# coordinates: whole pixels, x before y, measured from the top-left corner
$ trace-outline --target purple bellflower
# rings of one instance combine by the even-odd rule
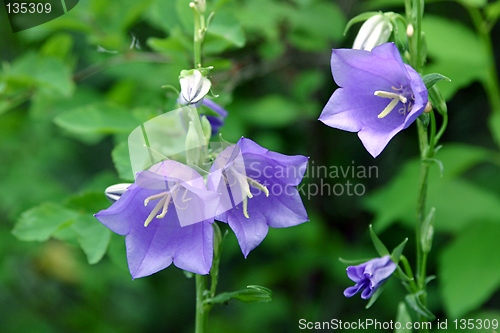
[[[245,257],[264,240],[270,227],[279,228],[294,226],[308,221],[307,213],[296,187],[301,182],[309,159],[303,156],[288,156],[272,152],[245,138],[241,138],[236,145],[230,146],[220,153],[214,162],[207,180],[208,189],[219,193],[221,197],[216,219],[229,224],[236,236],[242,252]]]
[[[207,190],[202,176],[190,167],[173,160],[167,160],[154,165],[148,170],[137,173],[136,180],[119,198],[116,202],[107,209],[98,212],[95,216],[98,220],[115,233],[126,236],[125,240],[126,244],[128,267],[133,278],[148,276],[167,267],[172,263],[181,269],[198,274],[208,274],[211,268],[213,256],[213,230],[212,225],[217,207],[219,203],[219,194]]]
[[[367,150],[373,157],[377,157],[395,135],[402,130],[408,127],[424,110],[428,101],[427,90],[423,81],[420,76],[411,66],[404,64],[397,48],[393,43],[384,43],[370,51],[350,49],[334,49],[331,58],[331,64],[334,80],[340,88],[335,91],[325,106],[319,119],[328,126],[352,132],[357,132],[360,139]]]
[[[369,299],[374,293],[393,273],[396,269],[397,265],[392,261],[389,255],[383,257],[370,260],[362,264],[355,266],[349,266],[347,269],[347,274],[349,278],[357,284],[344,290],[344,295],[347,297],[352,297],[360,291],[362,290],[361,297],[363,299]]]

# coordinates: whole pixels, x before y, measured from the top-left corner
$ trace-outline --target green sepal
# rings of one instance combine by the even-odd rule
[[[394,249],[391,254],[391,259],[394,263],[398,264],[401,256],[408,240],[408,238],[405,239],[405,240],[396,247]]]
[[[205,115],[202,115],[201,120],[201,125],[203,133],[204,136],[207,143],[208,144],[210,140],[212,133],[212,128],[210,123]]]
[[[430,122],[430,117],[428,113],[422,113],[418,118],[421,122],[424,128],[427,128]]]
[[[206,77],[210,74],[209,73],[213,68],[213,66],[210,66],[206,67],[202,67],[193,69],[185,70],[181,70],[179,77],[179,79],[192,75],[193,75],[194,71],[197,70],[201,72],[202,76]]]
[[[235,299],[245,303],[258,302],[270,302],[272,299],[272,292],[270,289],[260,286],[254,285],[250,285],[245,289],[234,292],[227,292],[219,294],[214,297],[208,298],[204,301],[204,305],[223,304],[228,303],[231,299]]]
[[[386,284],[386,282],[379,287],[371,297],[369,302],[368,303],[365,308],[368,309],[371,307],[382,293],[385,288]]]
[[[366,262],[374,258],[362,259],[349,260],[339,257],[339,261],[345,264],[350,265],[358,265]]]
[[[429,253],[431,249],[434,233],[435,207],[432,207],[428,214],[423,222],[421,229],[421,240],[420,238],[422,251],[425,253]]]
[[[362,13],[356,16],[350,20],[349,21],[346,25],[345,29],[343,33],[345,35],[352,25],[356,24],[357,23],[365,21],[374,16],[377,15],[381,14],[381,12],[377,11],[371,11],[373,12],[368,12]]]
[[[433,87],[437,82],[445,80],[449,82],[451,82],[451,79],[441,74],[437,73],[430,73],[432,74],[428,74],[422,77],[422,79],[427,89],[429,89]]]
[[[401,328],[399,329],[395,329],[394,333],[404,333],[402,332],[408,333],[412,333],[412,329],[407,329],[407,323],[413,322],[412,321],[411,317],[404,302],[400,302],[398,306],[398,308],[396,318],[396,322],[400,323],[401,324]]]
[[[428,284],[435,279],[436,279],[436,276],[435,275],[431,275],[429,276],[425,279],[425,283],[426,285]]]
[[[378,237],[375,233],[371,224],[370,224],[369,228],[372,241],[377,252],[380,256],[381,257],[385,256],[390,254],[390,253],[387,248]]]
[[[423,305],[416,294],[411,294],[406,296],[406,300],[409,306],[419,314],[432,321],[436,318],[434,314],[425,306]]]

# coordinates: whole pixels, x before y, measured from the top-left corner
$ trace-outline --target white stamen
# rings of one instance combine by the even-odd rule
[[[392,99],[390,103],[387,106],[378,116],[379,119],[386,117],[396,106],[399,102],[400,100],[404,105],[407,101],[407,98],[403,95],[391,92],[381,91],[376,91],[375,90],[374,95],[379,97]],[[391,88],[396,91],[399,91],[400,89],[392,87]]]

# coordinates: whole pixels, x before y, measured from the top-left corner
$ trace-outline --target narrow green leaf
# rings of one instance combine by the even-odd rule
[[[406,296],[406,300],[409,306],[418,313],[431,321],[435,319],[435,317],[433,313],[426,307],[421,303],[418,297],[414,294],[411,294]]]
[[[378,237],[375,233],[373,229],[372,225],[369,226],[370,234],[371,238],[375,248],[379,255],[382,257],[390,254],[387,248]]]
[[[247,289],[241,290],[234,292],[228,292],[222,293],[212,298],[205,299],[205,304],[221,304],[229,302],[232,298],[246,303],[255,302],[270,302],[272,299],[272,291],[269,289],[264,287],[253,285],[249,285],[251,286],[247,286]]]
[[[78,217],[78,213],[76,211],[68,209],[58,204],[50,202],[46,202],[23,213],[17,222],[12,232],[18,239],[25,241],[45,241],[49,239],[53,233],[66,224]]]
[[[422,79],[427,89],[429,89],[434,86],[437,82],[444,80],[451,82],[451,80],[447,77],[441,74],[437,73],[430,73],[432,74],[428,74],[422,77]]]
[[[408,238],[407,238],[395,248],[394,249],[391,254],[391,259],[394,263],[398,264],[399,261],[405,247],[408,240]]]
[[[365,308],[368,309],[375,303],[378,298],[382,293],[385,288],[386,284],[385,283],[379,287],[371,297],[368,303]]]

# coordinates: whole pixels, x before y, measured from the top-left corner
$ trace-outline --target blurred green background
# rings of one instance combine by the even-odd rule
[[[124,238],[110,233],[91,216],[109,205],[102,192],[108,185],[130,180],[126,142],[128,133],[143,122],[174,107],[177,96],[160,87],[167,84],[177,86],[180,69],[192,68],[192,13],[187,0],[83,0],[68,13],[48,23],[12,35],[4,12],[0,11],[0,252],[0,332],[192,332],[194,328],[194,282],[173,266],[149,277],[132,281],[126,265]],[[227,238],[222,258],[219,291],[233,291],[254,283],[273,289],[273,302],[246,304],[235,302],[211,310],[209,332],[299,332],[299,320],[316,321],[372,319],[394,321],[398,302],[404,298],[404,290],[395,278],[390,280],[385,292],[369,311],[358,296],[346,300],[341,292],[352,284],[338,258],[354,259],[376,257],[367,232],[371,222],[389,248],[410,237],[405,253],[413,261],[413,235],[418,172],[418,145],[414,126],[397,135],[376,160],[365,151],[356,135],[329,128],[316,120],[335,87],[329,63],[332,48],[350,47],[360,24],[343,36],[347,20],[366,10],[403,11],[403,0],[342,1],[318,0],[207,0],[208,9],[216,12],[204,48],[204,65],[213,65],[212,88],[230,114],[221,132],[226,140],[234,142],[244,135],[269,149],[286,154],[310,156],[311,166],[378,167],[376,177],[306,177],[302,191],[310,222],[288,229],[271,229],[263,243],[244,260],[233,234]],[[451,83],[438,83],[448,101],[450,122],[438,158],[445,164],[442,178],[437,167],[432,168],[428,205],[436,207],[436,233],[428,271],[438,277],[429,284],[429,307],[441,320],[461,318],[500,318],[500,94],[498,90],[499,30],[500,0],[428,1],[424,22],[429,60],[425,71],[442,73],[452,79]],[[366,190],[362,196],[325,192],[328,186],[349,182]]]

